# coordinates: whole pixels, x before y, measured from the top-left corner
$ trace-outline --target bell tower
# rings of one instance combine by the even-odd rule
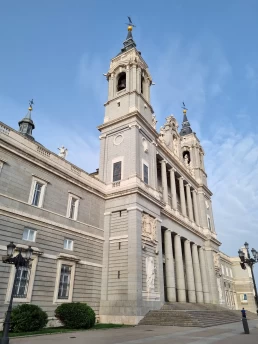
[[[204,152],[199,140],[194,132],[192,131],[190,123],[187,117],[187,110],[184,106],[183,111],[183,117],[182,128],[180,132],[181,139],[181,143],[182,157],[184,162],[189,164],[194,171],[195,177],[199,183],[207,186],[207,176],[205,171],[204,162]]]
[[[133,26],[130,22],[128,26],[128,33],[126,39],[123,43],[123,47],[117,56],[111,60],[109,71],[105,75],[108,82],[108,99],[105,105],[105,114],[104,123],[111,121],[135,111],[139,111],[150,124],[152,120],[153,109],[150,104],[150,87],[153,82],[146,63],[142,57],[141,52],[136,49],[136,45],[132,34]]]

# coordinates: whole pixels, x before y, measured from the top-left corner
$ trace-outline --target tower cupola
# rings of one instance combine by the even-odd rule
[[[32,107],[34,103],[33,100],[29,101],[29,106],[27,115],[18,123],[19,125],[19,132],[28,138],[34,141],[34,139],[32,135],[32,132],[35,127],[34,123],[31,117],[31,112],[33,111],[33,107]]]

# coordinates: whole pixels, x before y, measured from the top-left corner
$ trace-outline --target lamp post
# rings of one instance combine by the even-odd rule
[[[1,339],[0,340],[0,344],[9,344],[9,339],[8,334],[9,336],[10,321],[13,301],[15,289],[15,284],[18,272],[19,267],[28,267],[32,256],[33,250],[30,245],[25,251],[25,258],[22,254],[22,250],[20,247],[17,255],[13,257],[13,254],[16,247],[13,242],[9,242],[11,243],[7,245],[7,256],[3,257],[2,258],[3,263],[11,264],[15,266],[16,269],[14,281],[13,283],[11,295],[5,319],[3,326],[3,334]]]
[[[246,269],[246,265],[248,265],[249,266],[251,270],[252,278],[254,286],[255,294],[255,301],[257,310],[258,312],[258,300],[257,289],[253,271],[253,265],[258,262],[258,253],[253,247],[251,251],[252,252],[253,258],[251,258],[249,250],[249,245],[246,241],[244,245],[247,251],[247,259],[243,251],[241,250],[238,251],[239,257],[241,261],[240,264],[242,269]]]

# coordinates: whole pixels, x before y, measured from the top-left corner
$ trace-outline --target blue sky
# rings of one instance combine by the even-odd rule
[[[36,125],[34,137],[53,152],[63,143],[69,150],[68,159],[90,173],[98,167],[99,133],[95,127],[103,122],[104,114],[103,104],[107,97],[107,82],[102,74],[108,71],[110,59],[119,52],[127,33],[126,29],[127,15],[131,15],[137,27],[133,32],[136,43],[148,65],[155,84],[151,89],[152,102],[158,121],[158,127],[162,126],[167,115],[174,114],[181,124],[181,103],[183,99],[189,109],[188,116],[194,130],[200,138],[206,153],[205,160],[209,186],[214,193],[213,204],[216,228],[226,254],[234,255],[245,240],[258,249],[258,135],[257,103],[258,87],[258,27],[257,22],[258,4],[256,0],[230,0],[226,1],[188,0],[174,1],[170,0],[150,1],[92,1],[84,0],[6,1],[0,0],[0,22],[1,42],[0,65],[0,120],[17,129],[17,123],[26,113],[29,99],[34,98],[35,103],[33,118]]]

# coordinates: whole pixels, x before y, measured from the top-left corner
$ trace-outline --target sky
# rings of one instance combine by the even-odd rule
[[[0,33],[1,41],[0,64],[0,120],[17,130],[19,121],[26,114],[29,99],[34,98],[33,119],[36,126],[34,137],[46,147],[57,153],[61,144],[69,149],[67,159],[89,172],[98,168],[99,132],[96,127],[103,123],[104,113],[103,105],[107,99],[107,82],[103,74],[108,71],[111,58],[118,54],[127,35],[126,22],[129,14],[137,26],[133,31],[134,40],[148,65],[155,84],[151,90],[151,102],[158,120],[158,128],[163,125],[167,116],[173,113],[180,124],[182,120],[181,103],[185,102],[188,109],[188,118],[205,151],[205,164],[208,177],[208,184],[213,193],[213,210],[218,238],[222,243],[221,250],[230,255],[236,255],[239,248],[246,240],[258,250],[258,126],[257,111],[258,89],[258,26],[257,22],[258,0],[218,0],[214,1],[200,0],[161,0],[157,1],[133,0],[124,2],[115,0],[80,0],[8,1],[0,0]]]

